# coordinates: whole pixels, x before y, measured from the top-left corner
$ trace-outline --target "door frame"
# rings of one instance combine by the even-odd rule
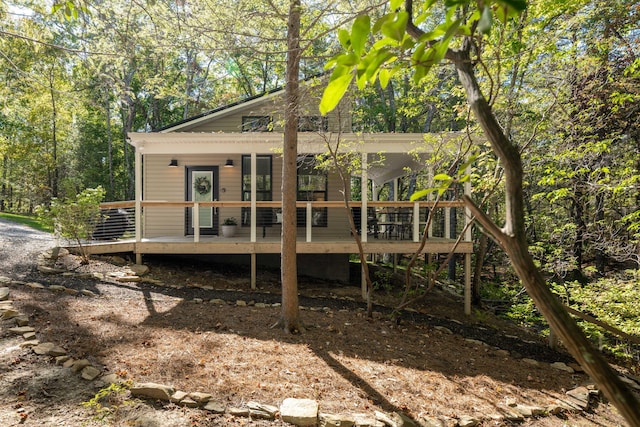
[[[203,171],[212,173],[212,201],[218,200],[219,196],[219,166],[185,166],[185,201],[192,201],[194,191],[193,186],[191,183],[192,173]],[[212,228],[200,228],[200,235],[217,235],[219,232],[218,208],[212,208]],[[185,235],[194,235],[195,233],[192,222],[192,208],[185,208]]]

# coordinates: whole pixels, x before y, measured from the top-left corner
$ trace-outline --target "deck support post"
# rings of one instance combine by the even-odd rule
[[[471,315],[471,253],[465,253],[464,274],[465,279],[464,302],[464,309],[466,315]]]
[[[361,291],[363,300],[367,301],[367,277],[366,277],[364,265],[361,265]]]
[[[251,254],[251,289],[254,290],[256,289],[257,273],[257,255],[254,251]]]
[[[193,216],[194,238],[194,242],[197,243],[200,241],[200,206],[198,202],[195,202],[193,208]]]

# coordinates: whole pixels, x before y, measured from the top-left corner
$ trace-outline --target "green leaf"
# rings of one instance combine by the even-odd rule
[[[440,189],[433,187],[435,188],[429,188],[417,191],[413,193],[410,197],[410,201],[414,201],[425,198],[431,193],[439,190]]]
[[[527,1],[525,0],[500,0],[499,3],[502,3],[513,9],[517,12],[521,12],[525,10],[527,6]]]
[[[355,53],[359,56],[361,55],[366,43],[368,37],[370,32],[370,17],[367,15],[359,15],[354,21],[353,26],[352,24],[351,42],[352,47]]]
[[[407,12],[397,12],[393,20],[385,22],[381,27],[382,34],[390,38],[399,42],[403,40],[405,34],[409,16]]]
[[[360,62],[360,60],[359,56],[352,52],[353,53],[344,54],[340,55],[335,58],[336,59],[336,63],[341,66],[352,67],[356,65]]]
[[[451,181],[453,178],[447,174],[443,173],[439,173],[441,174],[438,174],[433,177],[434,181]]]
[[[390,3],[390,9],[394,11],[401,7],[404,2],[404,0],[391,0]]]
[[[341,45],[345,50],[349,49],[351,42],[350,35],[348,31],[344,29],[339,29],[338,32],[338,38]]]
[[[385,68],[381,70],[378,77],[382,88],[385,89],[387,86],[392,74],[390,70]]]
[[[323,93],[319,108],[322,115],[325,115],[336,107],[344,96],[353,78],[353,73],[349,72],[349,73],[336,77],[332,76],[328,84]]]
[[[493,18],[491,10],[489,6],[485,6],[483,10],[482,14],[477,27],[480,32],[484,34],[489,34],[491,29]]]
[[[375,22],[371,30],[371,32],[375,34],[379,32],[380,32],[381,28],[386,22],[391,21],[395,18],[395,13],[390,13],[385,15],[384,15]]]

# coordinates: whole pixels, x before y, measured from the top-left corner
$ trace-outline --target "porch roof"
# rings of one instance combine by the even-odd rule
[[[416,171],[424,169],[426,157],[435,150],[455,152],[459,140],[467,135],[458,131],[438,134],[406,133],[371,133],[367,134],[355,133],[330,134],[298,133],[298,153],[319,154],[328,151],[327,144],[334,146],[340,137],[342,151],[352,151],[369,154],[368,178],[381,185],[390,180],[407,174],[407,170]],[[170,133],[129,133],[129,142],[142,155],[217,154],[272,154],[281,153],[284,137],[283,133],[269,132],[220,133],[203,133],[174,132]],[[380,158],[384,159],[378,164],[374,161]]]

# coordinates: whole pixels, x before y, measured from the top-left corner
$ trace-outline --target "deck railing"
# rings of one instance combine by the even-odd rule
[[[194,242],[198,242],[209,233],[215,232],[225,218],[234,217],[238,223],[237,239],[258,243],[262,239],[279,237],[281,230],[281,201],[219,201],[205,202],[183,201],[140,201],[137,213],[135,201],[101,203],[104,219],[94,233],[93,240],[110,240],[133,239],[137,241],[150,237],[177,237],[192,236]],[[464,232],[463,241],[471,241],[470,227],[465,227],[469,219],[461,201],[442,201],[437,203],[426,201],[415,202],[405,201],[350,201],[349,206],[353,215],[357,231],[364,242],[373,239],[400,240],[418,242],[425,231],[429,238],[455,239]],[[300,201],[296,203],[299,238],[307,242],[352,239],[344,201]],[[201,228],[203,212],[209,215],[205,219],[214,221],[211,228]],[[428,214],[433,209],[432,220],[427,224]],[[368,215],[361,215],[364,210]]]

